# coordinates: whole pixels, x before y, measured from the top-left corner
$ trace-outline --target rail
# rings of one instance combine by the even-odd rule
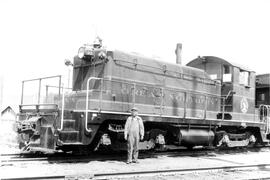
[[[151,176],[154,180],[155,178],[153,177],[158,177],[162,174],[167,176],[171,175],[174,177],[178,174],[183,174],[192,173],[197,174],[203,172],[211,172],[215,171],[219,172],[221,171],[232,172],[232,176],[238,169],[238,171],[242,170],[243,171],[258,169],[259,170],[264,170],[269,168],[270,164],[268,163],[255,163],[251,164],[229,165],[211,166],[209,167],[179,168],[163,169],[153,170],[140,170],[111,172],[93,173],[93,172],[81,174],[75,173],[77,174],[70,174],[48,175],[33,176],[13,177],[5,177],[1,179],[4,180],[30,180],[37,179],[35,180],[52,179],[64,179],[62,180],[69,179],[128,179],[126,178],[133,179],[151,179]],[[269,179],[269,175],[268,174],[266,178],[261,178],[261,176],[255,176],[258,177],[254,179]],[[191,176],[186,176],[189,177]]]

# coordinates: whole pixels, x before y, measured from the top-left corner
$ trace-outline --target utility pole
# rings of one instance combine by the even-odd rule
[[[71,73],[70,67],[68,67],[68,88],[70,88],[70,71]]]

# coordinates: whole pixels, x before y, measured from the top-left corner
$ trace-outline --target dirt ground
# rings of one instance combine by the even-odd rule
[[[142,159],[141,158],[139,164],[126,164],[124,160],[124,156],[121,160],[92,161],[80,163],[67,163],[45,162],[40,162],[36,161],[29,163],[21,163],[1,165],[0,172],[2,178],[13,177],[20,177],[52,175],[70,175],[87,174],[110,173],[119,172],[142,171],[178,169],[200,168],[241,165],[247,165],[259,163],[263,163],[268,164],[270,161],[270,151],[269,149],[257,152],[247,152],[240,154],[213,154],[205,156],[194,157],[190,156],[173,156],[163,155]],[[177,173],[154,176],[125,177],[117,179],[249,179],[270,177],[270,170],[269,166],[264,168],[257,168],[242,170],[207,171],[198,173],[193,173],[177,174]]]
[[[269,169],[266,171],[261,171],[249,169],[250,170],[242,170],[226,171],[228,170],[210,171],[197,173],[177,174],[164,175],[150,176],[146,176],[123,178],[117,178],[120,180],[171,180],[180,180],[178,179],[185,180],[233,180],[237,180],[237,179],[241,180],[262,179],[269,179]]]
[[[7,119],[1,119],[0,128],[0,143],[1,147],[0,150],[0,154],[6,154],[15,153],[19,152],[18,145],[18,139],[16,130],[15,125],[15,119],[9,120],[11,119],[5,120]]]

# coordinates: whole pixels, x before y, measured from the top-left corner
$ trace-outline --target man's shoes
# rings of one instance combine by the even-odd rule
[[[134,160],[131,162],[135,163],[139,163],[139,161],[138,160]]]
[[[127,161],[126,164],[128,164],[133,163],[131,161]]]

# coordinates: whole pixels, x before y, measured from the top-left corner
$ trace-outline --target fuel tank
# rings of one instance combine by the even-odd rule
[[[215,136],[213,131],[208,129],[180,129],[178,137],[179,139],[179,143],[180,145],[189,146],[195,146],[202,145],[207,146],[211,145],[214,140],[214,138]]]

